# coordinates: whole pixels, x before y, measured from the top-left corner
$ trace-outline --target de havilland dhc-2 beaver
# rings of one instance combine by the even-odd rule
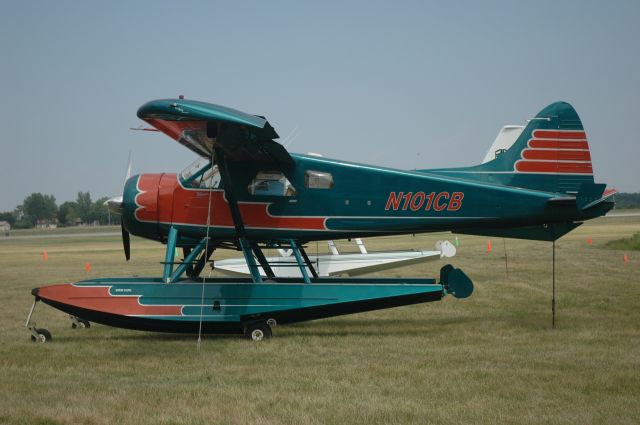
[[[91,322],[129,329],[168,332],[203,333],[242,333],[255,341],[270,337],[275,325],[439,300],[447,294],[463,299],[473,292],[473,284],[463,271],[448,264],[441,269],[439,278],[368,278],[320,277],[304,246],[314,241],[449,231],[455,233],[553,241],[580,225],[583,221],[603,215],[612,208],[614,191],[595,183],[586,132],[574,108],[564,101],[548,105],[524,126],[505,126],[482,164],[470,167],[421,170],[400,170],[330,159],[312,154],[292,154],[276,141],[278,134],[265,118],[212,104],[182,98],[155,100],[140,106],[137,116],[197,154],[198,160],[181,173],[142,174],[127,178],[122,196],[109,200],[110,208],[121,213],[124,250],[128,261],[130,254],[129,233],[167,244],[162,278],[99,278],[32,289],[35,300],[26,322],[33,340],[51,340],[51,333],[32,324],[33,311],[39,300],[72,316],[74,326],[86,326]],[[211,278],[199,277],[214,251],[224,248],[242,251],[250,276]],[[266,248],[290,250],[299,277],[279,277],[262,251]],[[176,247],[183,248],[184,259],[175,258]]]

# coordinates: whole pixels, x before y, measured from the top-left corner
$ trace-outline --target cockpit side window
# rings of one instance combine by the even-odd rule
[[[221,188],[221,177],[217,165],[215,165],[205,172],[199,182],[199,187],[204,188],[218,189]]]
[[[332,189],[334,186],[334,181],[332,175],[327,172],[308,170],[305,173],[305,187],[312,189]]]
[[[254,180],[253,178],[248,186],[248,190],[251,195],[266,196],[285,196],[287,197],[296,196],[297,191],[284,174],[280,172],[261,171],[256,174]]]
[[[181,172],[179,177],[182,183],[185,187],[194,188],[217,189],[221,187],[221,180],[217,165],[211,166],[209,159],[200,157]]]

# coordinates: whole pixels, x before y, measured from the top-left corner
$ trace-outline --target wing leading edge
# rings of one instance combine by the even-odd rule
[[[265,161],[283,165],[293,164],[293,160],[283,146],[273,140],[279,137],[273,127],[263,118],[219,105],[184,99],[161,99],[148,102],[140,107],[137,113],[138,117],[201,156],[210,157],[216,148],[222,149],[231,160]]]

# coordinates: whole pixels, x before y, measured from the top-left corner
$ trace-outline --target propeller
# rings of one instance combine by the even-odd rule
[[[119,195],[111,198],[103,203],[108,207],[110,211],[122,215],[123,209],[123,195]],[[126,229],[122,217],[121,218],[121,229],[123,245],[126,261],[130,261],[130,234]],[[132,165],[131,154],[131,150],[129,153],[128,164],[123,186],[123,193],[124,191],[124,186],[129,178],[130,178]]]
[[[125,228],[123,223],[121,219],[121,228],[123,245],[126,261],[130,261],[130,235],[129,233]]]

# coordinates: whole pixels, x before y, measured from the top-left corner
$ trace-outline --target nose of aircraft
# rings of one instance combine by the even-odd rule
[[[141,174],[133,176],[127,179],[121,196],[115,196],[104,202],[111,211],[121,215],[121,221],[123,245],[126,259],[130,259],[130,234],[153,240],[163,240],[163,235],[158,226],[161,209],[158,204],[163,203],[163,217],[168,217],[165,221],[170,221],[171,217],[173,189],[176,183],[175,174],[170,175],[160,174]]]
[[[123,194],[111,198],[104,202],[110,211],[121,215],[121,227],[123,246],[125,257],[127,261],[130,259],[130,236],[129,232],[125,226],[125,221],[128,221],[125,215],[125,204],[135,203],[134,196],[127,196],[128,192],[130,192],[129,186],[135,183],[131,182],[137,178],[137,176],[130,178],[127,176],[123,190]]]

